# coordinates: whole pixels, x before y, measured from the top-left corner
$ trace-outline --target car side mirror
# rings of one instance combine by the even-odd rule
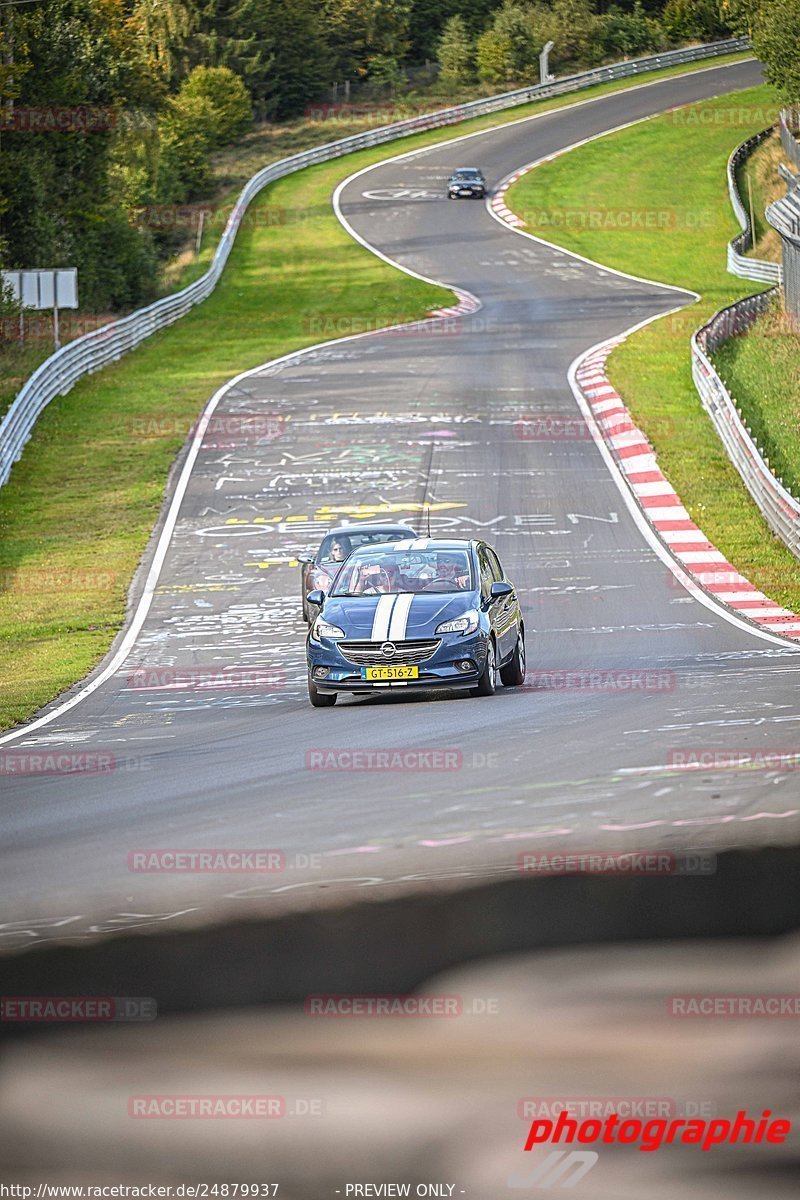
[[[492,600],[512,595],[514,591],[513,586],[506,581],[494,581],[491,586],[490,593]]]
[[[298,555],[297,558],[298,563],[302,565],[308,565],[314,562],[314,555]]]
[[[306,598],[308,604],[320,607],[323,605],[325,598],[325,592],[319,588],[308,592]]]

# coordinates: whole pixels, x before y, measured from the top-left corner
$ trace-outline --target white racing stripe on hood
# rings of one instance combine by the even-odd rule
[[[409,612],[414,595],[413,593],[403,593],[398,596],[392,613],[388,636],[391,641],[405,640]]]
[[[380,596],[375,612],[371,634],[371,640],[383,642],[387,639],[391,614],[396,595],[384,594]]]
[[[431,538],[420,538],[412,542],[410,548],[413,550],[421,550],[428,549]]]

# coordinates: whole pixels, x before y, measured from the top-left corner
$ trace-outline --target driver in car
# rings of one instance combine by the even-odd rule
[[[458,557],[445,554],[437,556],[437,576],[441,579],[446,579],[454,583],[458,589],[463,590],[469,586],[469,572],[464,573],[465,562]]]
[[[351,552],[352,547],[350,539],[345,534],[334,538],[330,550],[330,560],[336,562],[344,562]]]
[[[392,591],[392,578],[390,574],[393,568],[378,564],[364,564],[359,571],[359,578],[354,591],[361,594],[385,594]]]

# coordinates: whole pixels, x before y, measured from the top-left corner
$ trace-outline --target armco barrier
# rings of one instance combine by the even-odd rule
[[[735,148],[728,161],[728,185],[731,202],[742,231],[729,242],[727,254],[727,270],[738,277],[775,284],[781,282],[781,264],[748,257],[744,253],[753,246],[753,233],[749,214],[740,195],[736,175],[737,167],[773,132],[771,127],[758,132]]]
[[[693,335],[691,345],[693,378],[699,394],[729,457],[768,524],[796,556],[800,558],[800,504],[775,476],[745,425],[728,390],[714,368],[709,356],[725,339],[747,330],[769,307],[778,290],[774,288],[761,294],[743,299],[717,313],[712,320]]]
[[[784,302],[787,311],[796,322],[800,317],[800,188],[794,183],[784,197],[775,201],[766,207],[766,217],[769,224],[779,232],[781,239],[782,265],[782,279],[784,287]]]
[[[270,182],[310,165],[419,132],[453,124],[535,100],[562,95],[598,84],[748,49],[748,39],[740,38],[646,57],[594,69],[549,83],[536,85],[402,121],[332,142],[273,163],[256,173],[243,188],[229,218],[208,271],[188,287],[130,315],[76,339],[49,357],[26,382],[0,425],[0,487],[7,481],[13,463],[18,459],[41,412],[54,397],[66,393],[79,379],[118,359],[156,331],[169,326],[210,295],[220,278],[244,213],[252,199]]]
[[[789,159],[798,167],[800,167],[800,141],[798,141],[798,114],[796,110],[787,109],[780,112],[779,125],[781,139],[784,151]]]

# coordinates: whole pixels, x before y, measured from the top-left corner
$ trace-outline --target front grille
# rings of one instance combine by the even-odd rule
[[[441,639],[421,639],[394,642],[396,654],[390,658],[383,655],[380,649],[384,642],[370,641],[341,641],[337,643],[342,654],[348,661],[358,665],[395,664],[407,665],[421,663],[431,658],[436,652],[441,644]]]

